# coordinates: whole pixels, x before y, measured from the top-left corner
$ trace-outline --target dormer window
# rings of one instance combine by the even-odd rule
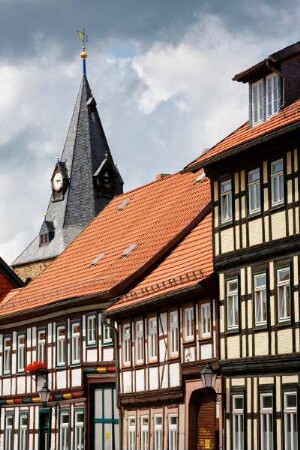
[[[280,82],[278,74],[271,74],[266,77],[252,84],[251,90],[252,98],[251,106],[252,118],[252,125],[258,124],[271,117],[279,111],[280,105]]]

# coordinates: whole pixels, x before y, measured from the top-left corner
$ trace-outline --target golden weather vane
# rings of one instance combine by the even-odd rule
[[[86,47],[85,45],[88,41],[88,36],[85,32],[85,29],[84,26],[82,30],[77,30],[78,37],[82,42],[82,50],[81,55],[80,55],[83,61],[83,75],[86,76],[86,60],[87,56]]]

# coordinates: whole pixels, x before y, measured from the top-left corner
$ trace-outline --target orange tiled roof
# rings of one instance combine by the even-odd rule
[[[106,297],[120,295],[126,283],[138,276],[160,255],[169,248],[170,242],[177,237],[196,219],[200,212],[210,202],[210,182],[206,179],[199,183],[195,183],[196,174],[190,173],[179,173],[119,196],[114,199],[50,266],[27,286],[20,290],[16,296],[7,302],[0,304],[0,316],[4,316],[22,311],[26,311],[64,300],[101,293],[105,293]],[[132,243],[138,244],[136,248],[129,256],[121,257],[122,252]],[[91,266],[92,261],[101,253],[106,254],[96,265]],[[129,199],[129,203],[121,211],[118,208],[124,199]]]
[[[165,294],[195,285],[212,275],[213,271],[212,238],[212,217],[210,212],[204,218],[157,267],[131,290],[125,295],[121,296],[115,304],[108,308],[107,312],[114,312],[131,307]]]
[[[242,145],[250,142],[279,130],[300,121],[300,99],[297,100],[272,117],[268,120],[252,127],[249,126],[249,122],[247,122],[238,128],[233,132],[203,154],[197,159],[191,163],[188,167],[198,166],[224,153],[225,154],[231,150]]]

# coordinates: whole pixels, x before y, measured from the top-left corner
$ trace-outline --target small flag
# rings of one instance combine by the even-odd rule
[[[77,30],[79,40],[80,40],[84,43],[88,41],[88,37],[86,33],[83,31]]]

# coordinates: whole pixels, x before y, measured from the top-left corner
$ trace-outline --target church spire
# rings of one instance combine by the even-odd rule
[[[48,261],[58,256],[73,240],[82,230],[109,202],[114,196],[123,193],[123,180],[114,162],[105,134],[98,111],[96,102],[87,79],[85,62],[87,54],[84,47],[81,57],[83,61],[83,76],[63,150],[61,156],[55,164],[51,180],[51,194],[48,208],[38,236],[32,242],[13,263],[14,268],[32,266],[33,263]],[[85,32],[80,32],[84,34],[83,39],[87,39]],[[26,278],[34,278],[30,273]]]

